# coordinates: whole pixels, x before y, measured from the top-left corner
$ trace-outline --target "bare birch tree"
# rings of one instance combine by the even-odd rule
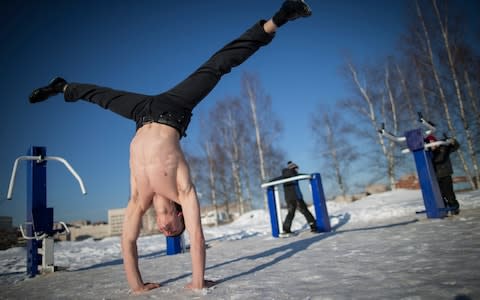
[[[316,152],[323,164],[322,170],[322,175],[326,180],[333,179],[338,188],[331,192],[335,195],[341,194],[345,199],[350,190],[348,182],[349,175],[349,171],[353,165],[353,163],[358,157],[357,152],[354,147],[349,141],[348,134],[344,127],[345,123],[338,112],[329,113],[327,108],[321,104],[319,104],[317,111],[328,111],[322,114],[314,113],[311,116],[311,127],[316,148]]]
[[[444,85],[441,79],[441,75],[439,73],[439,66],[436,62],[432,45],[431,36],[429,31],[421,8],[417,0],[415,3],[417,15],[423,35],[423,42],[426,48],[427,52],[427,59],[429,62],[431,74],[432,74],[435,82],[439,100],[443,108],[444,112],[444,116],[449,130],[453,136],[459,136],[459,135],[455,126],[450,107],[449,107]],[[474,187],[475,185],[473,181],[469,166],[466,161],[462,148],[457,151],[462,164],[463,168],[469,179],[471,186]]]
[[[448,66],[455,91],[455,95],[457,100],[461,123],[465,132],[468,151],[471,157],[474,174],[478,177],[479,173],[478,162],[474,148],[472,132],[470,129],[466,115],[463,95],[461,91],[461,85],[457,75],[454,59],[454,54],[452,54],[452,46],[450,41],[448,25],[448,16],[441,16],[436,0],[432,0],[432,4],[436,15],[443,40],[443,43],[448,61]],[[472,181],[472,186],[476,186],[478,185]],[[463,157],[461,162],[464,162]]]
[[[273,147],[273,139],[282,131],[281,126],[279,121],[275,119],[270,104],[270,99],[264,95],[259,79],[255,75],[248,73],[244,73],[242,80],[243,94],[248,100],[250,107],[250,113],[255,137],[258,161],[258,168],[260,176],[260,180],[259,184],[272,177],[272,172],[273,166],[280,165],[279,159],[283,158],[281,153]],[[263,193],[264,204],[264,208],[267,209],[267,202],[266,193]],[[257,109],[261,106],[261,110]]]
[[[216,184],[215,185],[217,172],[216,167],[216,162],[213,156],[213,148],[210,140],[205,140],[203,143],[204,150],[206,154],[207,158],[209,174],[208,179],[210,191],[210,195],[211,203],[214,209],[215,213],[215,225],[218,225],[219,220],[218,219],[219,214],[217,201]]]
[[[242,124],[244,123],[243,119],[242,110],[239,99],[228,99],[217,103],[210,113],[211,119],[216,120],[217,128],[215,129],[218,133],[216,135],[216,139],[221,146],[226,159],[227,159],[229,163],[232,182],[232,192],[235,196],[239,213],[243,214],[245,210],[244,207],[243,181],[241,171],[241,165],[243,165],[240,148],[245,147],[242,143],[241,132],[245,128]]]
[[[393,125],[393,133],[398,136],[399,128],[397,109],[396,101],[390,84],[390,70],[388,62],[385,68],[385,83],[386,95],[388,99],[391,114],[389,114],[389,119],[392,121],[388,123]],[[390,181],[390,188],[394,190],[396,181],[395,174],[395,159],[394,152],[395,154],[394,147],[397,145],[394,145],[393,141],[389,141],[387,156],[387,175]],[[385,112],[385,117],[388,114]]]
[[[392,167],[391,162],[392,161],[389,157],[393,155],[391,151],[391,145],[390,148],[381,134],[377,130],[381,122],[378,115],[379,111],[376,107],[379,99],[375,100],[374,98],[378,98],[378,94],[376,97],[368,90],[366,83],[362,85],[358,71],[352,63],[348,63],[347,66],[350,76],[350,77],[358,91],[363,104],[356,110],[361,113],[368,121],[369,125],[369,133],[366,134],[373,139],[375,144],[379,145],[382,154],[385,159],[387,170],[387,179],[391,189],[395,189],[395,181],[394,172],[391,171]],[[369,78],[369,82],[373,85],[379,82],[375,83],[376,79]],[[344,105],[345,108],[350,106]],[[349,109],[352,109],[351,105]]]

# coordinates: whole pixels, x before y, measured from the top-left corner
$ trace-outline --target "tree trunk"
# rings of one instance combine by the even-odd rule
[[[215,163],[210,146],[210,142],[206,141],[204,144],[205,150],[206,151],[209,168],[209,180],[210,194],[212,205],[214,208],[216,217],[215,218],[215,226],[219,225],[218,224],[218,209],[216,193],[215,180]]]
[[[441,103],[442,103],[445,114],[445,116],[449,130],[452,132],[453,136],[458,136],[455,128],[453,122],[448,105],[446,97],[440,77],[435,66],[436,66],[434,59],[433,54],[429,33],[426,26],[421,9],[417,1],[415,1],[417,10],[417,15],[421,23],[424,35],[427,48],[428,56],[429,61],[430,59],[431,68],[436,85],[438,90]],[[462,163],[464,171],[470,179],[471,186],[474,187],[469,168],[467,164],[462,150],[460,148],[457,152]]]
[[[266,169],[262,144],[262,138],[260,132],[260,127],[257,118],[256,100],[256,96],[251,87],[249,80],[245,80],[245,85],[250,105],[253,122],[254,123],[257,151],[259,159],[260,167],[260,173],[262,182],[266,181],[267,177],[266,173]],[[266,193],[262,193],[264,200],[264,209],[268,211],[268,201]]]
[[[366,90],[360,83],[359,78],[358,80],[358,75],[353,65],[350,62],[348,65],[353,79],[362,96],[368,107],[368,109],[366,112],[371,124],[373,129],[377,128],[378,121],[376,115],[374,108],[373,102]],[[388,150],[385,144],[382,134],[377,132],[377,141],[381,148],[384,157],[388,160],[388,154],[389,156]],[[391,184],[394,182],[394,178],[391,177],[391,174],[387,174],[389,183]]]
[[[475,151],[473,144],[473,140],[472,133],[468,125],[468,122],[465,113],[463,96],[460,90],[460,84],[456,72],[454,63],[449,39],[448,34],[448,30],[447,25],[443,23],[440,14],[437,4],[436,0],[432,0],[432,2],[442,35],[445,49],[447,54],[449,68],[455,89],[456,96],[462,125],[466,135],[466,138],[468,151],[471,157],[474,174],[478,175],[478,163]],[[469,175],[471,186],[475,188],[475,184],[473,180],[472,176],[469,171],[467,174]],[[467,167],[466,171],[469,169]]]
[[[387,92],[391,110],[392,116],[394,135],[398,135],[398,126],[397,111],[395,101],[390,85],[390,73],[388,63],[385,69],[385,85]],[[390,180],[390,187],[392,190],[395,189],[395,167],[394,146],[392,142],[390,142],[390,151],[387,152],[387,159],[388,163],[387,168],[388,172],[388,177]]]

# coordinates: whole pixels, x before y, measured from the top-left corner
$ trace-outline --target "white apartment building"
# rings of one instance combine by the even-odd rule
[[[110,233],[109,232],[110,236],[114,236],[121,235],[122,231],[123,222],[124,218],[124,214],[125,208],[120,208],[122,209],[112,209],[108,210],[108,221]]]
[[[121,235],[125,211],[125,207],[120,209],[112,209],[108,210],[108,222],[110,229],[110,236],[114,236]],[[146,212],[142,219],[142,225],[141,234],[150,234],[159,233],[156,224],[156,214],[154,209],[152,205]]]

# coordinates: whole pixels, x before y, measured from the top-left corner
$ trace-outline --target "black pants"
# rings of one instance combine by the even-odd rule
[[[313,216],[308,209],[303,199],[295,197],[286,197],[285,200],[287,204],[287,206],[288,212],[283,224],[283,230],[288,233],[291,229],[291,225],[297,208],[305,217],[309,225],[312,229],[316,226],[315,224],[315,220]]]
[[[138,130],[144,123],[155,122],[162,123],[176,128],[181,136],[185,136],[185,132],[188,126],[193,108],[214,88],[224,74],[229,73],[233,67],[240,65],[261,47],[269,44],[275,35],[266,33],[263,29],[264,21],[260,21],[249,29],[238,38],[229,43],[213,55],[201,66],[184,80],[170,90],[157,95],[151,96],[116,90],[91,84],[69,83],[64,95],[66,101],[72,102],[80,99],[97,104],[102,107],[136,122]]]
[[[456,196],[454,192],[453,185],[452,177],[450,176],[446,176],[444,177],[439,177],[438,180],[440,191],[446,207],[457,208],[459,207],[459,204],[457,200],[456,201]]]

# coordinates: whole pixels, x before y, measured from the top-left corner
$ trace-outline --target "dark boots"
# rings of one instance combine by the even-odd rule
[[[311,222],[313,223],[309,223],[310,229],[311,227],[311,232],[315,233],[319,233],[320,232],[317,227],[316,224],[317,223]]]
[[[30,104],[31,103],[35,103],[43,101],[47,99],[52,96],[59,94],[57,93],[62,93],[64,88],[67,83],[63,78],[59,77],[54,77],[56,78],[52,79],[48,85],[34,90],[29,97]]]
[[[279,27],[285,24],[286,22],[294,20],[301,17],[306,17],[311,16],[312,12],[309,6],[302,0],[286,0],[283,4],[279,11],[272,17],[273,22]]]

